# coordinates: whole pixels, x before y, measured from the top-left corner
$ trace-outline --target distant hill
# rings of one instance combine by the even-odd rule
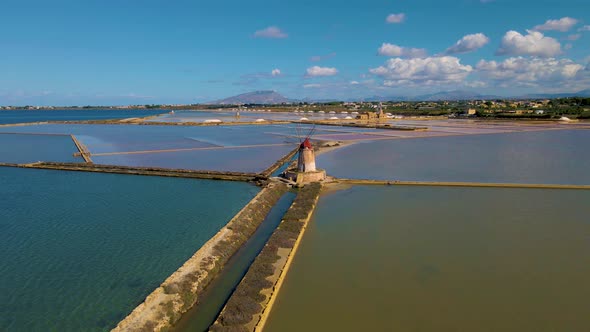
[[[418,101],[433,101],[464,100],[472,100],[493,99],[497,99],[502,98],[498,96],[484,95],[469,91],[457,90],[453,91],[445,91],[432,94],[417,96],[411,99]]]
[[[209,104],[229,105],[244,104],[279,104],[293,102],[275,91],[265,90],[267,91],[256,91],[242,94],[211,102]]]
[[[545,94],[531,94],[523,96],[521,97],[524,99],[551,99],[558,98],[579,97],[590,97],[590,89],[585,89],[587,90],[583,90],[573,93],[567,93]]]
[[[590,97],[590,89],[587,89],[573,93],[543,94],[532,94],[520,96],[506,97],[491,95],[484,95],[471,91],[460,90],[446,91],[428,94],[413,96],[374,96],[362,98],[350,98],[345,101],[438,101],[451,101],[474,100],[516,99],[548,99],[572,97]],[[207,104],[231,105],[244,104],[276,104],[306,102],[325,102],[338,101],[338,99],[324,99],[306,98],[299,100],[293,99],[289,99],[275,91],[266,90],[262,91],[256,91],[242,94],[211,102]]]

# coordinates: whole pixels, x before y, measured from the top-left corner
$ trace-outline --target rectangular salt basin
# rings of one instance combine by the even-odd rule
[[[271,146],[244,148],[228,148],[208,150],[201,150],[173,152],[129,154],[92,156],[93,160],[96,164],[129,166],[148,167],[156,167],[178,169],[203,170],[224,171],[256,173],[260,172],[271,166],[275,162],[294,149],[297,145],[281,145],[277,146]]]
[[[30,163],[40,161],[63,162],[85,162],[81,157],[74,157],[74,153],[78,151],[72,139],[69,135],[38,135],[16,134],[10,134],[0,133],[0,162],[7,163]]]
[[[0,168],[0,287],[0,331],[109,331],[222,227],[260,190],[248,183],[92,173],[8,168]]]
[[[440,332],[483,331],[524,332],[585,331],[590,324],[588,312],[590,261],[590,226],[588,222],[590,191],[523,189],[359,186],[322,196],[267,321],[264,332],[329,331],[436,331]]]
[[[183,148],[215,146],[232,146],[251,145],[293,143],[294,139],[273,134],[265,134],[265,131],[277,132],[276,126],[220,126],[208,127],[137,125],[72,125],[51,124],[47,125],[25,126],[0,128],[0,132],[43,133],[74,134],[93,153],[142,151]],[[286,134],[295,134],[294,130],[287,129],[283,130],[278,129]]]
[[[392,180],[524,183],[575,184],[590,184],[590,150],[585,142],[590,142],[590,130],[551,130],[541,131],[478,135],[420,138],[405,140],[382,140],[361,142],[319,155],[316,159],[316,164],[327,171],[329,175],[342,178]]]

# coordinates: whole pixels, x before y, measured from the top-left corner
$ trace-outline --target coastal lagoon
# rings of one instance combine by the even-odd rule
[[[515,331],[585,331],[590,324],[588,312],[590,261],[589,192],[584,190],[549,190],[523,189],[357,186],[324,195],[321,199],[270,315],[265,331]]]
[[[0,310],[0,331],[108,331],[129,313],[224,225],[260,190],[248,183],[74,172],[10,168],[2,167],[0,171]]]
[[[494,182],[568,184],[590,184],[590,173],[587,168],[590,164],[590,151],[586,143],[590,141],[590,130],[546,130],[530,132],[422,138],[385,140],[361,142],[322,154],[317,158],[317,164],[326,169],[329,175],[342,178],[392,180],[425,181]]]
[[[62,110],[56,109],[54,110],[0,110],[0,124],[7,124],[24,123],[48,121],[75,121],[96,120],[121,119],[151,116],[160,114],[164,112],[163,110],[106,110],[102,109],[88,110]]]

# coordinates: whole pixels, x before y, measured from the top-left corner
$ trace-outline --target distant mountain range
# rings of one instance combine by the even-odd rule
[[[590,88],[573,93],[543,94],[532,94],[520,96],[509,97],[505,97],[494,95],[484,95],[471,91],[457,90],[434,93],[415,96],[374,96],[365,98],[349,99],[345,101],[448,101],[471,100],[517,99],[547,99],[573,97],[590,97]],[[254,91],[211,102],[209,104],[229,105],[244,104],[275,104],[305,102],[321,102],[338,101],[338,99],[321,99],[305,98],[300,100],[287,98],[275,91]]]
[[[590,89],[584,89],[586,90],[582,90],[575,93],[569,93],[547,94],[531,94],[524,96],[524,98],[537,99],[541,99],[545,98],[549,99],[556,98],[579,97],[590,97]]]
[[[506,99],[548,99],[572,97],[590,97],[590,88],[573,93],[562,93],[552,94],[548,93],[544,94],[532,94],[508,97],[495,95],[484,95],[469,91],[455,90],[415,96],[391,96],[387,97],[379,96],[375,96],[362,99],[368,101],[448,101],[471,100],[483,100]]]
[[[250,92],[211,102],[209,104],[227,105],[246,104],[277,104],[293,102],[293,100],[290,100],[275,91],[253,91],[255,92]]]

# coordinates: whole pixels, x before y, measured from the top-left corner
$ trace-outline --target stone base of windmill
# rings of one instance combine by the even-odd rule
[[[299,185],[303,185],[308,183],[322,181],[326,179],[326,171],[321,169],[317,169],[316,171],[300,172],[296,170],[288,170],[284,173],[284,177],[298,184]]]

